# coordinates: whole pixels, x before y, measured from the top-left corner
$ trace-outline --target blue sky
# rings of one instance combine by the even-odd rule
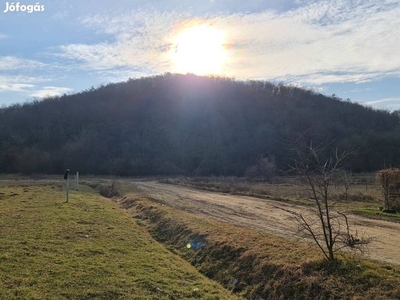
[[[400,0],[329,0],[325,1],[305,0],[209,0],[185,1],[181,0],[137,1],[120,0],[108,1],[39,1],[45,11],[21,11],[23,5],[35,5],[37,1],[19,0],[20,10],[4,12],[14,2],[0,1],[0,105],[25,102],[48,95],[69,94],[104,84],[168,72],[197,72],[199,66],[207,60],[219,65],[217,74],[242,80],[256,79],[305,87],[327,95],[335,94],[339,97],[379,108],[392,110],[400,108]],[[214,57],[205,50],[195,51],[193,47],[202,47],[197,44],[191,48],[192,57],[180,58],[185,41],[179,40],[182,32],[196,26],[207,26],[210,43],[214,36],[221,36],[220,44],[224,58]],[[190,60],[198,62],[197,68],[191,64]],[[201,44],[209,44],[208,40],[200,40]],[[194,40],[201,39],[194,35]],[[179,58],[181,66],[177,65]],[[187,64],[186,69],[181,64]]]

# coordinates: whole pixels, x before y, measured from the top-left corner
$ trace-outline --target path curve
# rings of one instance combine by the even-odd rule
[[[233,195],[207,191],[191,188],[161,183],[153,181],[136,181],[132,183],[151,199],[165,204],[174,208],[196,214],[213,218],[219,221],[229,223],[247,228],[264,231],[285,237],[290,236],[295,236],[297,228],[296,224],[288,220],[289,214],[284,210],[289,210],[297,212],[303,211],[307,208],[300,206],[271,200],[261,199],[253,197]],[[349,222],[357,230],[359,234],[366,233],[367,236],[375,238],[375,241],[370,245],[369,250],[366,256],[372,259],[400,265],[400,224],[386,221],[369,219],[364,217],[353,215],[348,215]]]

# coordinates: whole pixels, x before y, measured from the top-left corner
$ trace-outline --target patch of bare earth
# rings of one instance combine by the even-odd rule
[[[184,187],[160,183],[154,181],[148,182],[143,181],[141,182],[134,182],[134,185],[151,199],[177,209],[200,215],[209,217],[224,222],[251,229],[264,231],[288,238],[296,238],[297,227],[296,224],[288,220],[289,214],[284,210],[289,210],[299,212],[306,210],[307,208],[277,201],[225,194],[205,191]],[[375,260],[396,264],[400,264],[400,253],[399,249],[400,241],[400,224],[379,220],[374,220],[359,216],[349,215],[349,220],[355,230],[361,235],[365,235],[376,239],[370,246],[366,256]]]

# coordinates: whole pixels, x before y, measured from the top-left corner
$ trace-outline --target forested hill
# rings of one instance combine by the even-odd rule
[[[295,87],[259,81],[243,82],[225,78],[167,74],[160,76],[137,79],[88,90],[77,94],[50,98],[40,101],[7,107],[0,110],[0,173],[62,173],[67,167],[74,171],[96,174],[137,175],[173,174],[216,175],[241,175],[261,157],[274,158],[280,168],[285,168],[290,157],[288,144],[305,132],[307,137],[315,143],[336,141],[334,146],[341,149],[360,148],[360,154],[352,161],[351,168],[355,171],[369,171],[381,169],[384,165],[400,166],[400,131],[398,114],[381,111]]]

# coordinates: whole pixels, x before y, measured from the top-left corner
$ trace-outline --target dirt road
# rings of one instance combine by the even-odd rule
[[[299,212],[306,210],[303,207],[276,201],[255,198],[203,191],[190,188],[154,182],[139,182],[133,182],[136,187],[150,198],[157,201],[172,207],[192,213],[210,217],[220,221],[229,223],[248,228],[269,232],[280,236],[291,237],[295,236],[297,227],[294,223],[288,220],[289,214],[284,209]],[[400,264],[400,224],[391,222],[370,219],[350,214],[349,218],[350,224],[357,230],[359,234],[366,233],[367,236],[377,238],[370,246],[369,252],[367,256],[373,259],[396,264]]]

